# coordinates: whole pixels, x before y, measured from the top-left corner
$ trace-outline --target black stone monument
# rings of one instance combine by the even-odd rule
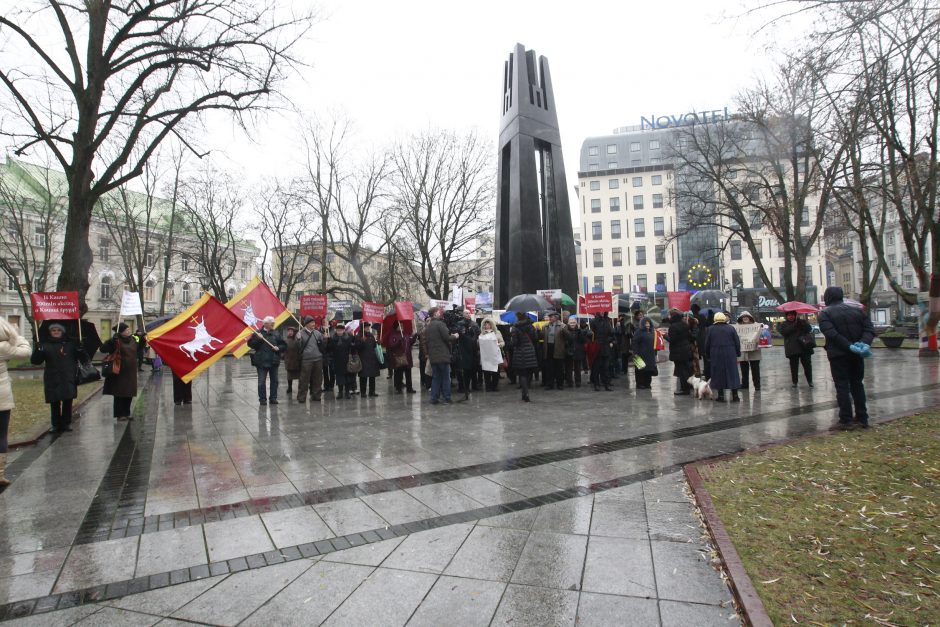
[[[495,264],[495,306],[499,307],[516,294],[559,288],[573,297],[578,291],[575,251],[556,108],[547,59],[517,44],[505,65],[500,129]]]

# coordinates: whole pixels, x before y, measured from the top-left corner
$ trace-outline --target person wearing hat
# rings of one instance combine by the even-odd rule
[[[853,428],[853,422],[864,428],[869,427],[869,418],[866,395],[863,381],[864,373],[864,358],[853,350],[853,345],[860,342],[870,347],[875,336],[872,321],[867,313],[844,302],[844,290],[837,286],[830,286],[825,291],[823,297],[826,306],[818,316],[820,330],[826,338],[825,349],[830,366],[831,375],[835,386],[838,406],[838,428],[843,429]]]
[[[294,349],[296,353],[298,386],[297,401],[302,403],[306,402],[308,387],[313,401],[319,401],[321,396],[326,339],[316,327],[316,320],[311,316],[304,316],[302,320],[303,327],[296,336],[294,340]],[[289,355],[291,347],[289,334],[287,351]],[[289,369],[291,365],[287,358],[284,365]],[[288,395],[291,391],[290,381],[288,387]]]
[[[739,337],[735,329],[728,325],[728,318],[726,314],[719,312],[714,314],[713,323],[706,337],[704,349],[708,356],[711,368],[711,376],[709,383],[712,390],[717,392],[716,402],[727,402],[723,390],[728,389],[732,390],[732,402],[740,402],[738,391],[741,383],[737,360],[741,353],[741,347]]]
[[[331,354],[334,374],[337,387],[335,399],[350,399],[356,373],[348,373],[348,364],[350,355],[353,351],[352,338],[346,331],[345,324],[339,322],[335,328],[335,334],[328,342],[328,350]]]
[[[744,311],[738,317],[735,329],[739,336],[742,351],[739,361],[741,372],[742,389],[747,389],[749,373],[752,377],[754,390],[758,392],[761,388],[760,370],[761,350],[759,345],[760,337],[763,325],[755,321],[754,317],[748,311]]]
[[[285,341],[274,329],[275,320],[273,316],[266,316],[263,320],[263,328],[250,336],[247,343],[249,347],[255,350],[255,364],[258,375],[258,395],[260,404],[278,404],[278,370],[282,355],[287,347]],[[270,381],[269,388],[269,394],[266,388],[266,380]]]
[[[132,400],[136,396],[138,383],[136,363],[137,347],[137,341],[131,334],[130,328],[124,322],[114,327],[115,334],[100,347],[101,352],[105,354],[116,354],[115,365],[118,373],[105,377],[102,394],[113,396],[113,416],[118,421],[126,421],[133,420],[131,413]]]
[[[542,345],[545,376],[542,386],[547,390],[559,389],[564,389],[565,369],[564,362],[567,351],[568,336],[560,320],[560,314],[556,311],[549,311],[549,323],[543,327],[542,334],[543,343]]]
[[[381,350],[372,331],[373,328],[380,329],[380,324],[371,325],[362,323],[355,337],[353,345],[360,359],[362,369],[358,372],[360,393],[361,397],[377,397],[378,395],[375,391],[376,379],[379,375],[382,368],[377,352]]]
[[[300,345],[297,340],[297,328],[293,326],[286,327],[286,335],[285,340],[286,348],[283,356],[283,360],[287,376],[287,385],[286,392],[289,399],[293,390],[293,381],[299,379],[301,367],[300,354],[298,350]]]
[[[45,402],[50,406],[51,432],[71,431],[72,413],[72,404],[77,395],[76,373],[80,349],[77,344],[67,337],[65,327],[57,322],[48,326],[49,339],[36,344],[31,356],[31,363],[35,365],[44,364],[43,377]]]
[[[11,484],[4,476],[8,446],[8,430],[14,401],[11,383],[7,368],[7,361],[14,359],[21,359],[27,357],[30,353],[30,346],[26,339],[19,335],[15,327],[0,317],[0,487],[4,488]],[[72,369],[72,378],[76,370]]]

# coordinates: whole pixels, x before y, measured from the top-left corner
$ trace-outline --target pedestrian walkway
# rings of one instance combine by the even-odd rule
[[[347,624],[682,625],[734,624],[729,591],[709,562],[710,552],[679,473],[681,463],[827,429],[834,423],[834,394],[822,354],[816,356],[817,386],[792,389],[781,348],[764,351],[764,389],[745,393],[741,404],[721,404],[674,396],[668,364],[651,391],[636,391],[620,377],[613,392],[535,390],[532,403],[523,405],[505,382],[499,393],[474,393],[468,403],[431,407],[425,394],[398,395],[380,385],[378,399],[360,399],[258,406],[249,364],[226,359],[194,383],[194,406],[173,406],[168,373],[143,384],[133,423],[113,423],[108,398],[90,403],[76,429],[37,453],[28,449],[11,457],[10,474],[15,482],[0,498],[0,617],[24,624],[172,624],[173,619],[210,624]],[[912,351],[878,351],[866,377],[873,419],[940,403],[937,363],[919,361]]]

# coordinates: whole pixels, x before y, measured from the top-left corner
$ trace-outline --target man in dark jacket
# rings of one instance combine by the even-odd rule
[[[278,404],[277,396],[278,388],[278,370],[283,352],[286,350],[286,343],[283,339],[274,329],[275,319],[268,315],[263,321],[263,328],[250,337],[247,343],[249,347],[255,350],[254,362],[258,375],[258,392],[260,405]],[[270,379],[270,394],[266,389],[266,379]]]
[[[674,375],[679,381],[679,390],[673,393],[677,395],[690,395],[691,387],[688,380],[692,373],[691,358],[692,360],[691,330],[682,313],[674,309],[671,314],[668,333],[669,347],[669,358],[674,364]]]
[[[850,346],[857,342],[870,345],[875,336],[873,326],[867,314],[861,309],[843,303],[844,293],[842,288],[833,286],[826,289],[824,293],[824,300],[826,307],[818,316],[820,330],[826,338],[825,346],[836,391],[839,408],[839,427],[844,429],[852,426],[854,401],[854,418],[862,428],[867,428],[869,417],[866,405],[866,397],[863,383],[864,371],[864,362],[862,357],[851,350]]]
[[[591,322],[591,330],[599,347],[598,353],[593,362],[591,370],[591,378],[595,391],[599,391],[602,381],[606,391],[612,391],[610,384],[609,360],[612,354],[614,345],[613,330],[607,313],[603,314],[595,314],[595,318]]]
[[[450,371],[452,338],[456,338],[456,334],[451,334],[443,320],[443,310],[437,307],[433,307],[429,310],[430,320],[425,330],[429,362],[432,368],[431,404],[437,404],[442,394],[444,403],[451,404],[451,380]]]

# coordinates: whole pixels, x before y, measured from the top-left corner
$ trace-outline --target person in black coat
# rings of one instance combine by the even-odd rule
[[[691,358],[692,360],[691,330],[682,313],[678,311],[673,311],[670,320],[670,324],[668,332],[669,346],[669,358],[674,364],[674,375],[679,381],[679,390],[673,393],[677,395],[689,395],[691,388],[688,380],[692,373]]]
[[[614,344],[613,329],[607,313],[603,314],[595,314],[595,318],[591,322],[591,330],[599,348],[597,355],[592,363],[591,372],[591,379],[595,391],[599,391],[601,381],[606,391],[612,391],[609,366],[609,361],[612,355]]]
[[[260,404],[278,404],[277,396],[278,390],[278,371],[282,356],[286,350],[287,345],[283,338],[274,329],[275,319],[271,316],[266,316],[263,321],[263,328],[248,338],[247,345],[256,351],[253,362],[257,370],[258,376],[258,395]],[[266,379],[270,380],[270,393],[266,389]]]
[[[652,321],[649,317],[643,317],[634,332],[631,341],[631,348],[633,355],[641,358],[644,363],[643,369],[634,367],[636,389],[651,389],[652,376],[658,376],[658,367],[656,362],[655,339],[655,333]]]
[[[741,385],[740,372],[736,361],[741,354],[740,339],[735,329],[728,324],[728,318],[726,314],[717,311],[713,318],[714,323],[710,327],[707,334],[704,348],[711,367],[711,377],[709,381],[711,389],[717,392],[716,401],[725,403],[724,389],[732,389],[732,402],[740,402],[738,390]]]
[[[363,367],[359,373],[359,386],[362,396],[377,397],[378,395],[375,391],[375,382],[380,373],[382,366],[379,361],[376,350],[378,345],[374,335],[367,324],[363,324],[361,333],[355,337],[354,346]]]
[[[581,387],[582,379],[582,366],[585,356],[585,345],[588,339],[586,330],[580,328],[578,319],[574,317],[569,317],[565,331],[567,336],[565,364],[565,382],[567,387],[571,387],[573,382],[575,387]]]
[[[799,318],[795,312],[787,312],[785,321],[777,327],[783,337],[785,355],[789,361],[791,375],[792,387],[797,387],[800,363],[802,364],[804,375],[809,386],[813,388],[812,363],[812,356],[814,352],[814,344],[804,343],[802,338],[811,336],[812,329],[806,318]]]
[[[864,373],[864,363],[862,357],[851,350],[850,345],[859,342],[870,345],[874,338],[874,330],[871,320],[864,311],[843,302],[844,296],[842,288],[833,286],[826,289],[824,293],[824,300],[826,307],[818,316],[820,329],[826,338],[825,348],[836,390],[839,409],[839,428],[847,428],[852,425],[854,404],[854,419],[861,427],[867,427],[869,418],[863,381]]]
[[[35,365],[45,364],[43,375],[45,402],[50,405],[51,432],[71,431],[72,413],[72,404],[77,395],[76,371],[81,350],[76,343],[66,337],[64,325],[54,323],[49,326],[50,339],[36,345],[31,356],[31,363]]]
[[[352,381],[356,374],[348,374],[348,363],[350,354],[353,349],[353,339],[345,330],[345,325],[341,323],[336,326],[335,335],[328,341],[328,349],[331,354],[337,388],[336,399],[351,399]]]
[[[459,367],[456,372],[458,384],[458,392],[464,392],[464,401],[468,400],[471,386],[478,387],[473,379],[477,365],[478,339],[480,332],[479,326],[474,322],[470,313],[465,310],[462,319],[457,325],[456,330],[458,336],[456,346],[457,360],[455,364]]]
[[[529,391],[532,375],[538,368],[538,361],[536,349],[538,339],[537,333],[532,323],[525,312],[516,312],[517,322],[513,324],[510,334],[510,344],[512,348],[512,359],[511,364],[517,376],[522,393],[522,401],[530,402]]]

